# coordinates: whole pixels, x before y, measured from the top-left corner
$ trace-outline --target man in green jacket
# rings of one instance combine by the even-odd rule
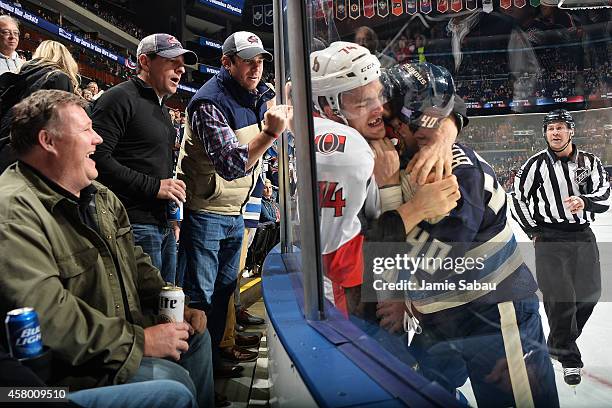
[[[94,180],[98,174],[91,156],[102,139],[92,128],[91,122],[84,110],[85,100],[66,92],[45,90],[34,93],[16,106],[11,128],[11,142],[20,160],[0,175],[0,316],[17,307],[33,307],[39,314],[43,343],[53,351],[52,384],[68,385],[72,390],[155,379],[173,379],[184,383],[197,398],[199,406],[213,406],[213,390],[210,342],[205,316],[201,311],[185,308],[185,322],[160,324],[156,312],[160,290],[165,285],[158,270],[151,265],[149,257],[134,242],[132,230],[124,207],[112,192]],[[0,340],[5,340],[3,329]]]

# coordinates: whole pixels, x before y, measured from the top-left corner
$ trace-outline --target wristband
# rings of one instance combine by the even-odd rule
[[[279,135],[275,135],[275,134],[271,132],[266,129],[264,129],[263,132],[264,133],[275,140],[278,139]]]

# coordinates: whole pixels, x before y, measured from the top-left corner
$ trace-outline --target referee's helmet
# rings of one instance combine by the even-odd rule
[[[557,109],[550,112],[545,116],[543,120],[542,131],[544,136],[546,137],[546,130],[548,125],[552,123],[559,122],[565,122],[570,130],[574,130],[575,126],[574,119],[568,111],[564,109]]]

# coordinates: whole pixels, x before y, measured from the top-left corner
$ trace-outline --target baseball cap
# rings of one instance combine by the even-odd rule
[[[159,56],[167,58],[174,58],[182,55],[184,56],[185,64],[192,65],[197,63],[197,55],[192,51],[183,48],[180,42],[172,35],[161,33],[156,33],[148,36],[142,39],[139,44],[137,50],[137,57],[143,54],[155,53]]]
[[[261,54],[265,60],[270,61],[273,59],[272,54],[265,50],[260,38],[256,35],[250,32],[240,31],[232,34],[223,42],[222,51],[223,55],[237,55],[241,58],[246,59],[251,59]]]

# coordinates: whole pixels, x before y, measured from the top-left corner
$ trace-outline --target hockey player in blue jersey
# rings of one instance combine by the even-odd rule
[[[417,325],[423,332],[415,335],[409,347],[418,362],[418,369],[425,376],[436,381],[452,392],[469,378],[479,406],[559,406],[552,365],[547,350],[538,309],[537,286],[530,271],[524,263],[506,216],[506,196],[491,167],[475,152],[467,146],[457,143],[453,147],[452,173],[457,177],[461,195],[458,205],[446,216],[423,221],[408,234],[406,250],[414,267],[398,271],[393,279],[408,279],[412,284],[405,293],[405,304],[381,303],[378,309],[381,325],[391,330]],[[454,87],[452,78],[446,69],[426,63],[397,65],[387,70],[381,78],[389,100],[386,111],[386,120],[406,144],[402,159],[410,159],[427,137],[427,129],[435,129],[451,110],[454,99]],[[388,201],[382,208],[409,200],[419,187],[410,182],[409,174],[400,171],[394,195],[387,195]]]

